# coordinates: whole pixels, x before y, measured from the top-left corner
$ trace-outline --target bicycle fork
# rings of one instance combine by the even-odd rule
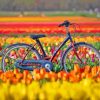
[[[80,58],[75,48],[74,43],[75,45],[74,41],[73,41],[71,36],[69,32],[68,34],[69,38],[70,39],[73,50],[77,58],[81,63],[82,64],[84,64],[82,60]]]
[[[76,51],[73,40],[71,43],[71,44],[73,48],[73,50],[77,58],[81,63],[82,64],[84,64],[82,60],[80,58],[77,52]]]

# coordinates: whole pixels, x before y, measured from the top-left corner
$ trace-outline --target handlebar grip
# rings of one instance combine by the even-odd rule
[[[61,24],[59,24],[59,27],[63,26],[68,27],[72,24],[68,21],[65,21]]]
[[[59,24],[58,27],[64,26],[64,24]]]

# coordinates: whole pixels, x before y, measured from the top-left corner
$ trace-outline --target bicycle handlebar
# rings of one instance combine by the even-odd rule
[[[57,26],[60,27],[64,26],[68,29],[66,30],[69,31],[69,28],[67,28],[71,25],[73,25],[74,30],[76,31],[76,25],[79,25],[75,23],[71,23],[67,20],[62,23]],[[79,26],[79,28],[80,28],[80,27]]]
[[[63,26],[68,27],[73,24],[71,23],[70,22],[66,20],[67,21],[62,22],[64,23],[59,24],[59,27]]]

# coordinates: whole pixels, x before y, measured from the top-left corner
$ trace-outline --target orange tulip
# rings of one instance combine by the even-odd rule
[[[91,73],[87,73],[86,76],[86,78],[92,78],[92,74]]]
[[[28,74],[27,77],[27,79],[32,80],[33,78],[31,74]]]
[[[50,80],[53,81],[57,80],[57,74],[54,72],[50,72]]]
[[[26,84],[26,79],[22,78],[24,79],[21,79],[21,83]]]
[[[33,81],[31,79],[26,79],[26,84],[29,84]]]
[[[2,69],[1,71],[0,69],[0,76],[3,72]]]
[[[40,74],[43,75],[46,73],[46,69],[45,68],[41,68],[40,70]]]
[[[96,77],[98,70],[98,68],[96,67],[94,67],[91,69],[92,77]]]
[[[81,75],[82,80],[84,78],[86,78],[86,73],[84,71]]]
[[[49,79],[50,79],[51,76],[50,73],[46,72],[44,76],[44,78]]]
[[[16,73],[16,78],[19,79],[19,80],[23,78],[23,74],[22,73],[18,73],[17,75]]]
[[[59,71],[57,75],[59,79],[61,79],[64,73],[65,74],[67,73],[64,71],[60,71],[60,73]]]
[[[84,72],[89,73],[91,70],[90,66],[86,65],[88,66],[85,66],[85,68]]]
[[[19,71],[18,69],[14,69],[14,71],[13,71],[15,75],[20,72]]]
[[[38,69],[34,69],[32,75],[33,73],[33,76],[40,72],[40,70]]]
[[[12,71],[9,71],[5,72],[5,77],[10,78],[11,78],[15,75],[14,74]]]
[[[75,64],[74,67],[74,72],[76,73],[80,73],[80,68],[78,64]]]
[[[23,78],[27,78],[27,76],[29,73],[29,71],[28,70],[24,70],[23,73]]]
[[[38,80],[42,79],[42,77],[40,73],[38,73],[34,76],[33,77],[35,81]]]
[[[68,80],[69,76],[67,73],[63,73],[62,80],[64,81]]]
[[[19,81],[20,80],[14,77],[11,79],[11,81],[13,84],[17,84]]]

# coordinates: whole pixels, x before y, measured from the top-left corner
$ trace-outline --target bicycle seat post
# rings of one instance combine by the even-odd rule
[[[44,58],[45,56],[46,58],[46,54],[41,43],[39,39],[35,39],[36,41],[36,42],[40,48],[42,52]]]

